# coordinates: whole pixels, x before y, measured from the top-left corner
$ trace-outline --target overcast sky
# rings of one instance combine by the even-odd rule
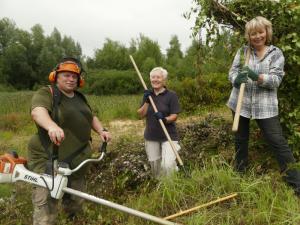
[[[7,17],[13,20],[20,29],[30,31],[30,28],[36,24],[41,24],[45,32],[45,35],[49,35],[53,30],[55,26],[62,35],[71,36],[75,41],[80,43],[84,55],[93,57],[95,49],[102,48],[106,38],[118,41],[128,47],[131,39],[138,38],[140,33],[145,35],[153,40],[158,42],[163,52],[168,48],[170,39],[172,35],[177,35],[179,39],[183,52],[191,43],[191,28],[195,20],[187,20],[181,15],[185,12],[189,10],[192,5],[192,0],[0,0],[0,18]]]

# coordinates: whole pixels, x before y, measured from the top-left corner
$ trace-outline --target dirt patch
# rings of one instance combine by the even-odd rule
[[[108,124],[109,129],[112,134],[114,139],[119,139],[119,137],[124,136],[132,136],[143,137],[143,134],[145,126],[145,121],[143,120],[116,120],[109,122],[109,126]]]

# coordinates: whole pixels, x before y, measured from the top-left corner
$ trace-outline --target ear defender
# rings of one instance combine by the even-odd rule
[[[80,75],[78,87],[83,87],[85,83],[85,81],[83,77],[81,76]]]
[[[83,70],[80,63],[78,60],[71,58],[65,58],[63,62],[57,65],[53,71],[49,74],[49,80],[51,83],[55,83],[57,78],[57,74],[60,72],[70,72],[74,73],[78,75],[78,87],[83,87],[85,82],[84,83],[84,79],[81,75],[81,74]],[[79,63],[77,63],[78,61]]]

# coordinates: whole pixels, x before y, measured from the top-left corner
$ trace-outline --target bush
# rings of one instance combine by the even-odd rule
[[[118,94],[116,95],[132,94],[143,93],[143,87],[135,71],[127,70],[129,71],[107,70],[99,70],[97,71],[91,71],[86,79],[87,83],[83,91],[84,92],[89,94],[102,95],[113,95]],[[144,78],[145,82],[150,79]]]
[[[180,99],[181,105],[184,111],[194,111],[196,107],[206,105],[218,105],[226,102],[230,93],[231,87],[226,74],[216,73],[212,74],[200,76],[194,78],[186,78],[181,81],[176,81],[170,82],[170,88],[176,91]]]

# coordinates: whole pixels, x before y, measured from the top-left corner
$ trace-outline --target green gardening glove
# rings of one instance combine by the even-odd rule
[[[247,83],[247,78],[248,80],[247,76],[247,72],[245,71],[241,71],[241,73],[240,71],[234,81],[233,86],[237,88],[240,88],[240,85],[243,83]]]
[[[249,66],[244,66],[242,69],[243,72],[246,72],[249,78],[254,81],[257,81],[259,77],[259,75],[248,67]]]

